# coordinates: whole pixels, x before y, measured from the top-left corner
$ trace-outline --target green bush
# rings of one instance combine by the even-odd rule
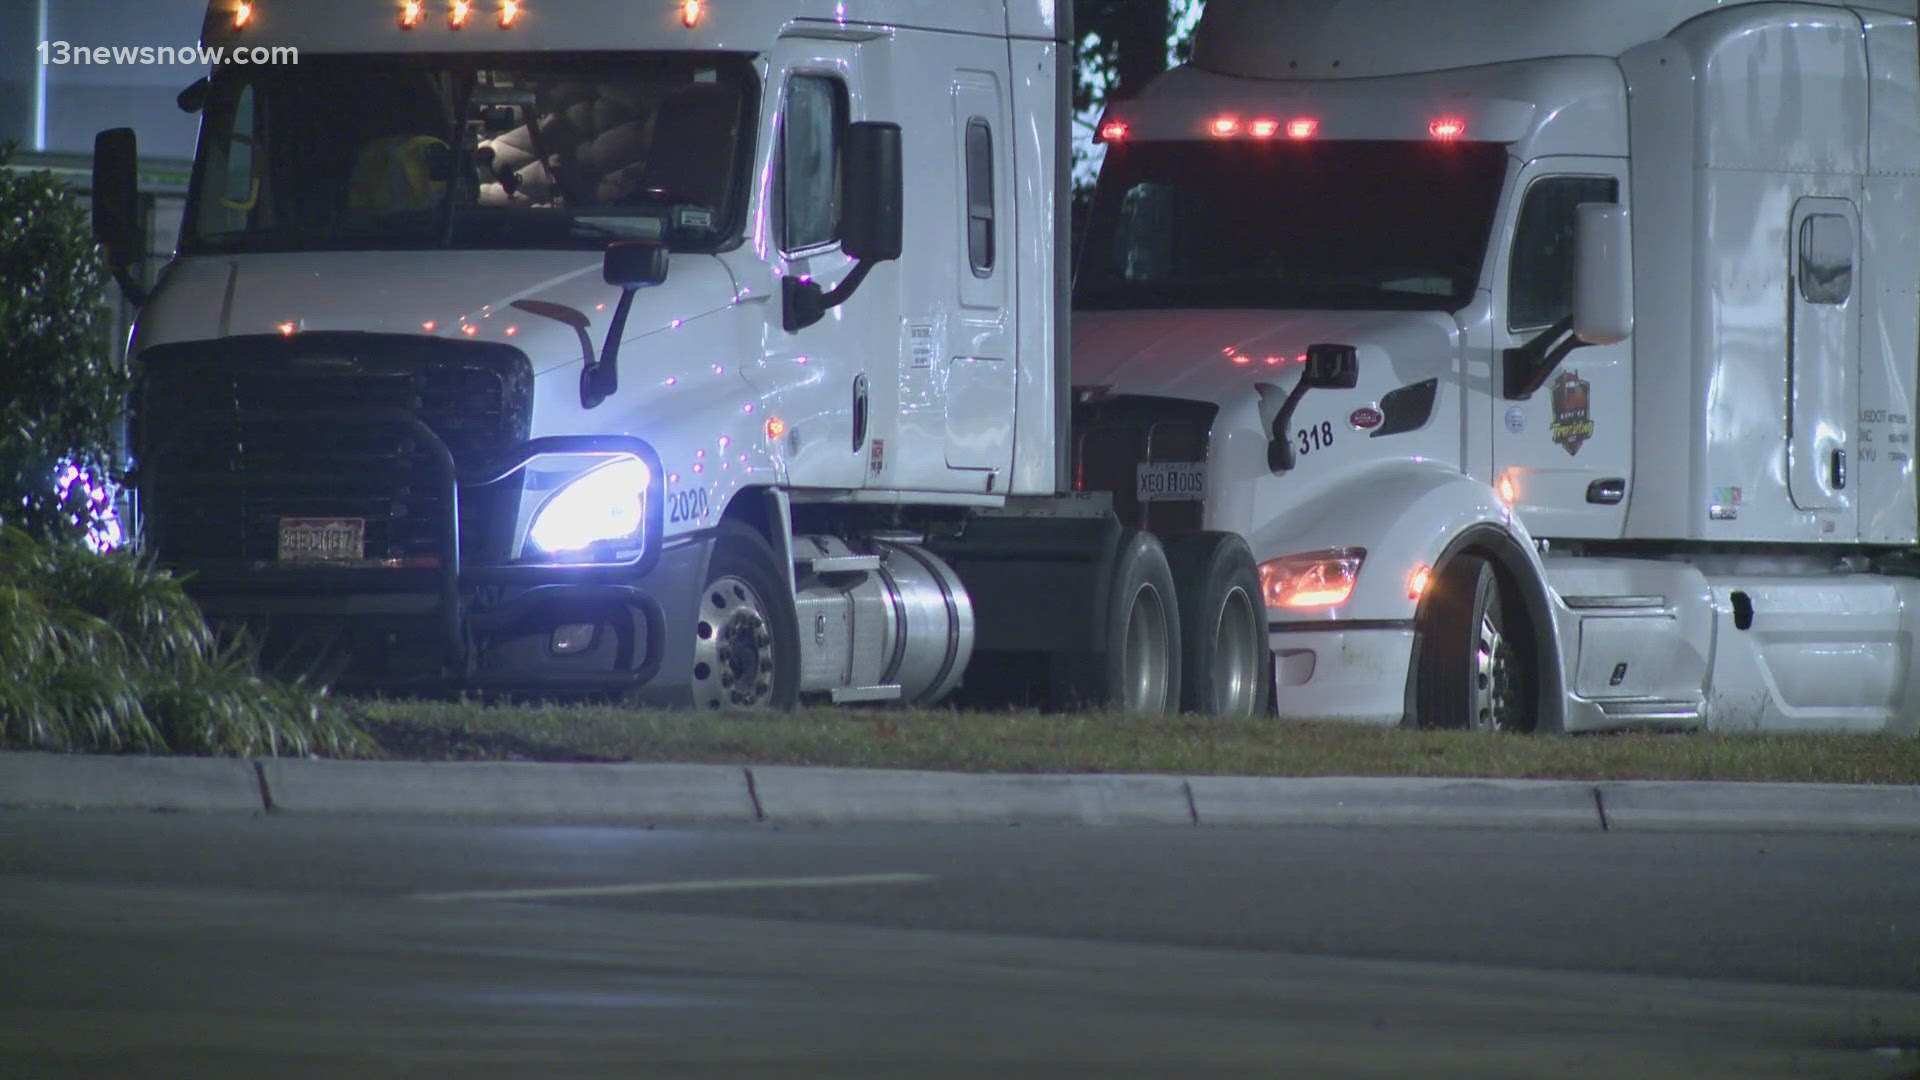
[[[222,755],[364,755],[370,743],[314,687],[270,681],[257,674],[253,656],[240,644],[218,642],[176,580],[126,554],[95,554],[76,542],[39,540],[20,528],[0,527],[0,673],[0,747],[64,750]]]
[[[103,481],[112,474],[114,440],[130,380],[106,341],[109,313],[103,299],[108,274],[92,236],[88,216],[65,185],[49,173],[15,171],[0,166],[0,525],[16,525],[42,535],[82,532],[94,522],[84,485],[73,485],[63,496],[55,487],[56,476],[70,464]],[[0,165],[4,165],[13,147],[0,145]]]

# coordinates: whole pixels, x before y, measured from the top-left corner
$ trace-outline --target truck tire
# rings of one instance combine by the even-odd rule
[[[1182,711],[1242,719],[1268,712],[1270,657],[1258,571],[1245,540],[1233,533],[1199,532],[1174,537],[1166,543],[1166,553],[1178,599],[1181,631]]]
[[[761,535],[737,522],[725,521],[718,528],[694,625],[694,660],[690,674],[693,706],[704,710],[790,710],[797,704],[800,660],[797,621],[776,556]]]
[[[1052,664],[1053,703],[1058,707],[1085,707],[1125,713],[1158,714],[1176,711],[1180,705],[1181,683],[1180,617],[1176,591],[1163,547],[1152,534],[1129,528],[1120,533],[1108,585],[1103,651],[1093,654],[1062,654]]]
[[[1526,616],[1513,591],[1503,586],[1497,566],[1485,556],[1469,553],[1457,556],[1435,576],[1418,627],[1415,716],[1416,726],[1511,732],[1532,732],[1538,720],[1534,714],[1536,667]]]

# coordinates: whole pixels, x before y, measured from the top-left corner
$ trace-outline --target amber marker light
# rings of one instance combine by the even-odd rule
[[[520,0],[502,0],[499,11],[498,20],[499,26],[503,29],[510,29],[518,20],[522,13],[522,5]]]
[[[680,16],[684,26],[690,29],[697,27],[705,15],[706,6],[703,0],[681,0],[680,9]]]
[[[1507,507],[1512,507],[1517,500],[1517,487],[1511,474],[1503,474],[1498,481],[1496,489],[1500,499]]]
[[[767,439],[776,441],[783,437],[787,430],[787,426],[784,420],[776,416],[768,418],[765,424]]]
[[[239,0],[234,9],[232,19],[233,30],[241,30],[246,28],[252,21],[254,14],[254,4],[248,0]]]
[[[451,29],[462,29],[470,20],[473,8],[473,0],[452,0],[448,9],[448,22]]]
[[[1432,568],[1425,564],[1421,564],[1412,571],[1407,579],[1408,597],[1413,600],[1420,600],[1428,589],[1432,579]]]
[[[424,15],[424,5],[422,0],[406,0],[400,6],[398,14],[399,27],[408,31],[417,27]]]

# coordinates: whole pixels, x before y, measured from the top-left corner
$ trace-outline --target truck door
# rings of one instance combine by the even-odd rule
[[[896,407],[891,362],[897,347],[897,277],[883,265],[844,304],[809,324],[788,330],[779,288],[771,290],[765,357],[747,379],[766,399],[777,401],[788,434],[789,482],[800,487],[853,488],[878,481]],[[893,119],[863,76],[871,65],[883,63],[884,39],[863,43],[788,35],[779,40],[768,85],[775,102],[766,236],[777,275],[812,280],[829,291],[847,277],[855,262],[841,250],[839,160],[849,122],[864,119]]]
[[[1838,535],[1851,537],[1857,534],[1849,473],[1852,468],[1850,434],[1858,409],[1858,305],[1853,299],[1853,278],[1858,222],[1855,206],[1847,199],[1803,198],[1795,202],[1789,238],[1790,293],[1787,422],[1788,490],[1796,509],[1821,511],[1822,522],[1831,519]]]
[[[1629,493],[1632,452],[1632,342],[1581,346],[1567,354],[1542,387],[1523,400],[1501,397],[1500,365],[1504,351],[1533,342],[1572,314],[1575,208],[1582,203],[1615,202],[1628,206],[1625,164],[1613,159],[1558,157],[1529,162],[1519,177],[1517,212],[1512,214],[1496,285],[1493,461],[1497,488],[1512,502],[1528,530],[1535,536],[1609,538],[1621,535]]]

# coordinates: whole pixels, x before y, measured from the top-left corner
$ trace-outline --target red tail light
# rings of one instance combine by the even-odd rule
[[[1099,126],[1097,133],[1098,142],[1118,142],[1124,140],[1128,135],[1130,129],[1128,124],[1123,121],[1110,121]]]
[[[1441,117],[1433,120],[1429,126],[1430,135],[1436,139],[1447,141],[1458,139],[1464,135],[1466,128],[1465,120],[1454,117]]]
[[[1289,120],[1286,126],[1287,135],[1294,139],[1305,139],[1313,137],[1318,131],[1318,120],[1314,118],[1302,117]]]

